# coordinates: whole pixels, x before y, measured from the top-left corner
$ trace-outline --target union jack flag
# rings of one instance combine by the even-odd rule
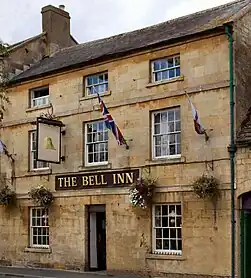
[[[106,107],[103,101],[100,97],[98,93],[97,94],[99,103],[101,112],[106,126],[106,128],[110,129],[114,135],[119,145],[126,145],[128,148],[128,146],[125,139],[124,138],[120,130],[117,126],[113,118]]]

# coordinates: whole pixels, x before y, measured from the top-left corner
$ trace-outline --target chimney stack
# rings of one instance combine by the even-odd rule
[[[65,10],[65,5],[59,5],[59,7],[60,9]]]
[[[49,55],[53,53],[61,48],[67,47],[72,45],[72,41],[70,33],[70,18],[69,13],[64,10],[65,6],[60,4],[59,8],[49,5],[47,6],[43,7],[41,12],[42,14],[42,32],[46,32],[47,38],[47,42]]]

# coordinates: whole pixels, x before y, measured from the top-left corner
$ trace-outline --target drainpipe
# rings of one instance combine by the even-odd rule
[[[236,151],[235,136],[235,113],[234,115],[235,109],[234,95],[233,68],[233,33],[232,26],[225,25],[225,31],[228,37],[229,45],[229,82],[230,92],[229,96],[230,102],[229,101],[230,109],[230,143],[228,149],[229,154],[230,158],[230,170],[231,176],[230,174],[231,204],[231,278],[235,278],[235,185],[234,187],[235,179],[235,155]]]

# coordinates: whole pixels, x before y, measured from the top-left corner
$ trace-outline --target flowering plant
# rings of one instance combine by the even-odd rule
[[[32,188],[30,192],[28,192],[29,195],[34,201],[36,203],[43,207],[47,208],[48,207],[53,203],[54,198],[52,192],[48,189],[41,185],[36,188]]]
[[[5,205],[6,206],[15,204],[16,199],[16,195],[15,191],[12,191],[7,185],[3,187],[0,191],[0,203],[1,205]]]
[[[193,190],[196,195],[200,198],[207,198],[212,200],[212,199],[216,198],[220,194],[219,189],[219,182],[215,177],[211,176],[202,175],[202,176],[197,178],[192,185]]]
[[[129,191],[129,201],[133,207],[139,207],[145,209],[151,204],[151,199],[152,201],[154,187],[156,186],[157,180],[152,178],[138,178],[137,180],[132,186]]]

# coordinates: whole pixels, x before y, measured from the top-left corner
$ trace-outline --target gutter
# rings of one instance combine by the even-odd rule
[[[229,93],[230,119],[230,143],[228,149],[229,154],[230,158],[230,178],[231,200],[231,278],[235,278],[235,266],[236,262],[235,245],[235,237],[236,239],[235,230],[235,190],[234,186],[235,180],[235,155],[236,151],[235,136],[235,113],[234,90],[234,82],[233,59],[233,30],[232,25],[226,24],[225,29],[226,35],[228,36],[229,46],[229,86],[230,90]]]

